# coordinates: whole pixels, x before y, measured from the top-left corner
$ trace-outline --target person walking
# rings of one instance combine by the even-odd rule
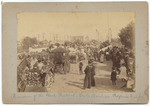
[[[87,66],[84,71],[85,72],[84,85],[84,89],[89,88],[90,90],[91,86],[91,80],[92,76],[91,78],[92,74],[93,69],[94,71],[94,65],[93,67],[92,61],[89,61]]]

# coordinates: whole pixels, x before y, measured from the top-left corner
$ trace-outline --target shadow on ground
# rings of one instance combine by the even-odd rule
[[[67,82],[65,83],[68,84],[70,86],[72,86],[77,87],[82,89],[83,87],[83,83],[72,81]]]
[[[116,85],[112,85],[112,83],[110,79],[111,78],[103,78],[95,77],[95,80],[96,86],[91,88],[93,93],[94,89],[97,91],[98,90],[101,92],[119,92],[117,91],[122,92],[132,92],[132,90],[125,88],[121,88],[125,83],[126,82],[122,82],[119,78],[116,82]],[[83,82],[79,82],[71,81],[65,83],[68,84],[70,86],[79,87],[77,88],[83,89],[83,85],[84,81],[83,79],[79,79]]]
[[[102,90],[100,91],[104,90],[110,92],[120,91],[121,93],[121,91],[124,92],[133,92],[131,90],[124,87],[124,88],[121,87],[125,85],[125,82],[122,82],[119,78],[116,82],[116,85],[112,85],[112,80],[111,82],[110,78],[103,78],[95,77],[95,80],[96,84],[95,89]]]
[[[107,61],[103,63],[97,63],[96,66],[96,70],[99,71],[103,70],[104,71],[111,72],[112,68],[112,62],[111,61]]]

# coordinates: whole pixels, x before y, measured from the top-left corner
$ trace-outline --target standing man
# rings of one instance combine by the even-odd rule
[[[92,72],[94,69],[94,67],[91,60],[88,62],[88,64],[84,71],[85,72],[84,85],[84,89],[89,88],[90,89],[91,88],[92,80],[92,73],[94,72]],[[94,75],[94,74],[93,73],[93,75]],[[94,79],[94,76],[93,77]]]

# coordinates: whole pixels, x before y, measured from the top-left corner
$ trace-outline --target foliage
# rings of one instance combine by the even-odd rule
[[[134,41],[135,31],[134,23],[132,22],[130,23],[126,26],[126,27],[121,29],[120,33],[118,35],[120,38],[122,44],[126,46],[125,47],[132,49],[134,45]]]
[[[39,42],[37,40],[36,38],[25,37],[22,42],[23,46],[24,51],[25,50],[29,49],[29,47],[31,47]]]
[[[108,40],[103,42],[102,42],[100,46],[100,50],[101,49],[110,45],[109,41]]]

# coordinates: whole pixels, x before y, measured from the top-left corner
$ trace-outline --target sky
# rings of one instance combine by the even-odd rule
[[[51,36],[57,34],[58,36],[59,37],[63,39],[66,35],[69,36],[89,36],[90,39],[96,39],[102,41],[108,40],[108,29],[112,29],[110,31],[113,39],[118,37],[118,34],[123,27],[127,26],[130,22],[135,20],[135,13],[133,12],[22,12],[17,14],[17,19],[18,41],[22,40],[23,38],[27,36],[31,37],[35,37],[39,36],[39,40],[43,39],[43,35],[44,35],[44,39],[50,40],[50,34]]]

